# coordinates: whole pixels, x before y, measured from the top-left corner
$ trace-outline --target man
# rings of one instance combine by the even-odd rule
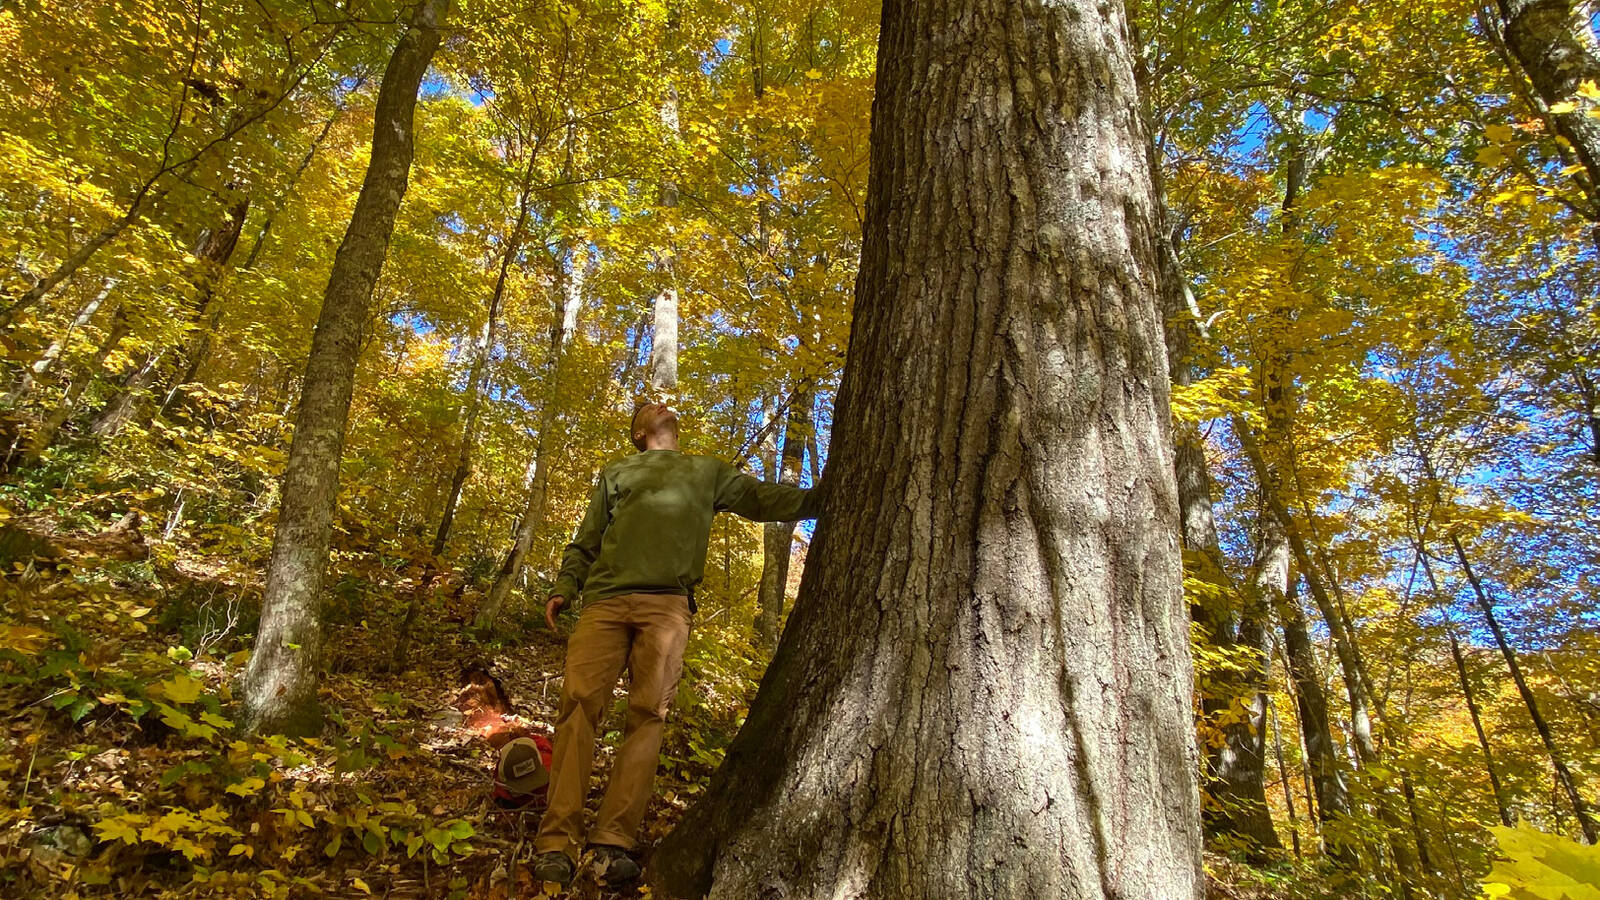
[[[595,848],[595,874],[609,885],[635,880],[641,871],[628,854],[651,795],[666,712],[675,692],[689,630],[694,587],[702,578],[714,513],[725,510],[758,521],[789,521],[816,517],[820,496],[814,492],[754,478],[717,459],[681,453],[678,448],[678,414],[664,402],[640,406],[631,424],[632,440],[640,452],[607,465],[600,474],[582,522],[567,549],[546,610],[546,622],[556,631],[555,614],[580,595],[584,606],[568,645],[551,768],[549,804],[534,842],[536,876],[547,882],[570,884],[583,840],[583,814],[599,721],[625,664],[630,672],[629,704],[624,736],[595,825],[586,837]]]

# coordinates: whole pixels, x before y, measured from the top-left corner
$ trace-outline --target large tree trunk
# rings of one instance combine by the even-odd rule
[[[321,726],[317,689],[323,646],[321,591],[331,537],[341,461],[361,333],[368,318],[372,292],[385,260],[397,210],[407,188],[413,149],[413,116],[419,87],[440,40],[439,27],[450,0],[419,0],[387,66],[376,103],[370,161],[351,221],[336,257],[313,338],[284,483],[272,555],[269,562],[258,638],[243,679],[245,724],[254,731],[310,733]]]
[[[658,850],[653,870],[665,894],[727,898],[1198,898],[1202,884],[1187,612],[1183,604],[1151,188],[1121,3],[1077,0],[890,0],[883,8],[868,209],[849,356],[835,418],[827,496],[798,601],[749,716],[706,794]]]
[[[755,629],[758,645],[770,649],[776,642],[784,605],[789,573],[792,543],[796,522],[775,522],[764,525],[763,546],[763,567],[758,589]],[[809,385],[796,389],[789,401],[777,481],[798,486],[802,470],[806,443],[811,431],[811,410],[813,395]]]

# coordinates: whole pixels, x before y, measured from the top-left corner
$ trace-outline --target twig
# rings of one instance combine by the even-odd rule
[[[35,762],[40,741],[35,740],[33,748],[21,793],[20,799],[17,804],[19,808],[26,806],[26,798],[31,782],[31,776],[34,769]]]

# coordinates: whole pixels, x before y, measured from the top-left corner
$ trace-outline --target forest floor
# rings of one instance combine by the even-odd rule
[[[328,725],[319,739],[238,734],[233,686],[246,658],[249,598],[259,595],[258,574],[234,570],[225,559],[149,546],[135,529],[76,535],[48,523],[0,523],[0,705],[0,897],[432,897],[490,900],[513,897],[648,898],[647,886],[618,892],[599,886],[584,865],[569,891],[533,883],[529,870],[538,812],[502,812],[491,799],[496,752],[487,732],[502,729],[550,735],[560,691],[564,643],[524,610],[521,630],[498,641],[478,642],[464,632],[472,597],[437,597],[405,665],[393,665],[393,636],[405,595],[403,581],[381,584],[335,612],[322,695]],[[641,829],[639,853],[643,865],[721,759],[705,745],[730,738],[745,698],[692,659],[685,676],[696,703],[670,723],[655,797]],[[1209,860],[1209,897],[1244,900],[1272,895],[1233,877],[1225,860]],[[620,732],[623,690],[619,689],[596,761],[596,784],[603,783]],[[474,670],[497,675],[514,713],[486,716]],[[723,713],[705,708],[720,695]]]
[[[538,812],[503,812],[491,800],[497,752],[486,737],[490,729],[550,734],[561,685],[562,639],[542,627],[486,644],[466,636],[460,598],[440,598],[437,624],[419,635],[403,668],[392,664],[394,623],[404,592],[383,584],[370,618],[332,627],[322,696],[328,723],[320,739],[236,735],[232,687],[247,657],[238,631],[260,586],[219,559],[185,553],[152,563],[148,548],[126,546],[131,539],[52,532],[46,524],[13,522],[0,526],[0,563],[9,569],[0,589],[0,896],[341,896],[489,898],[542,896],[527,871]],[[643,861],[709,776],[715,758],[677,759],[669,754],[640,835]],[[515,712],[487,723],[468,673],[477,668],[497,675]],[[616,892],[597,885],[585,865],[570,890],[548,895],[586,899],[648,896],[647,888]],[[622,722],[620,688],[596,760],[596,782],[605,779]],[[688,736],[669,733],[668,744],[687,745]]]

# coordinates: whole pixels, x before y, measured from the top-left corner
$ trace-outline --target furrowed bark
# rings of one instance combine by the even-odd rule
[[[408,184],[413,148],[413,118],[419,87],[440,40],[439,28],[450,0],[420,0],[385,70],[376,103],[371,158],[352,217],[335,259],[312,343],[287,467],[256,644],[243,678],[244,725],[255,732],[311,733],[320,727],[321,713],[317,692],[323,649],[321,593],[337,501],[339,473],[361,333],[368,318],[372,292],[384,263],[397,212]]]
[[[1182,598],[1165,352],[1157,293],[1155,209],[1121,3],[1076,0],[888,0],[883,9],[868,208],[849,355],[835,418],[825,503],[797,604],[744,727],[705,795],[655,853],[658,895],[724,898],[1104,898],[1177,900],[1200,897],[1200,845],[1187,614]]]

